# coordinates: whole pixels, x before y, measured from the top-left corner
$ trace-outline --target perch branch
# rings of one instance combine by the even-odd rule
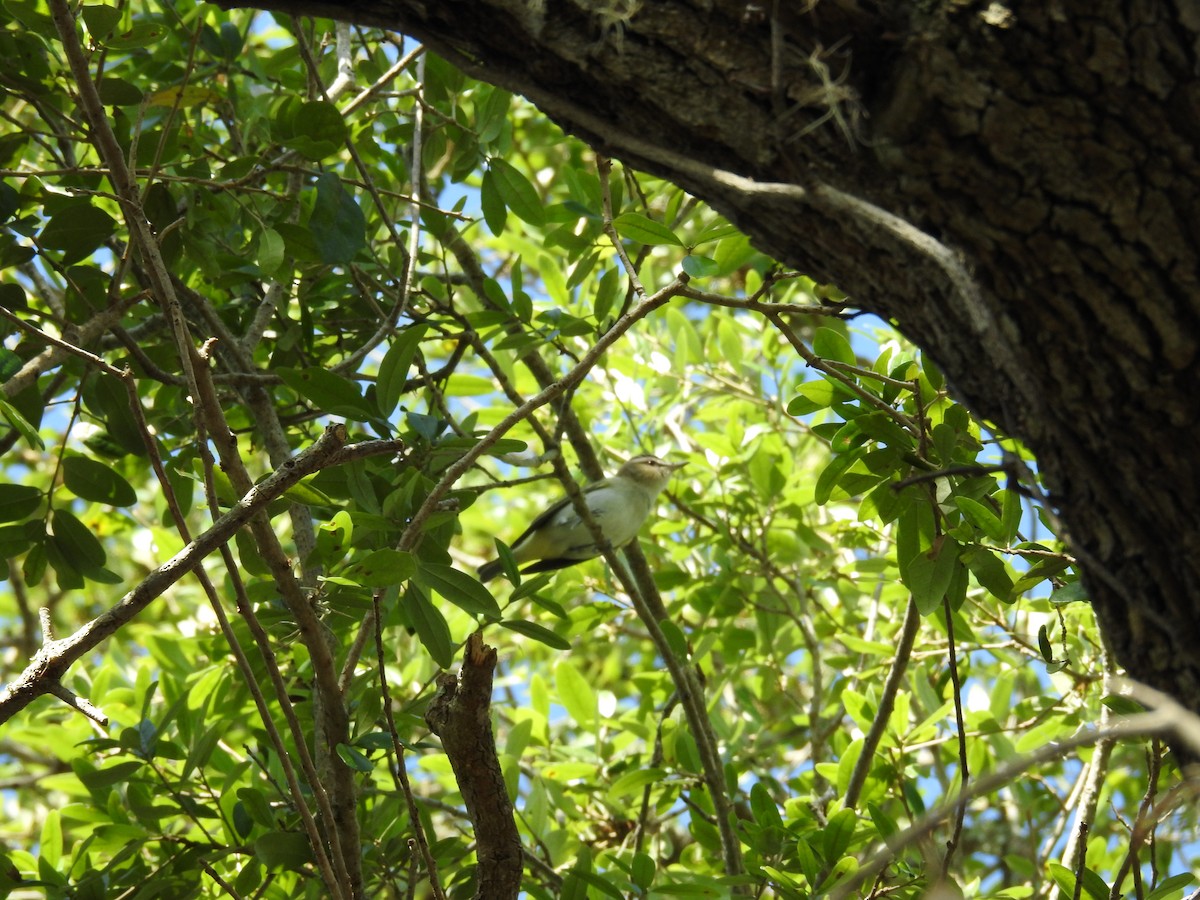
[[[424,717],[432,731],[440,737],[474,827],[478,865],[476,900],[515,900],[520,890],[522,869],[522,848],[496,748],[489,715],[494,672],[497,656],[495,649],[484,644],[479,632],[468,637],[459,678],[447,673],[438,678],[439,691]]]

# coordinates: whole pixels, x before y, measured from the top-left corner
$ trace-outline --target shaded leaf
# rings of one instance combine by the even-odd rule
[[[376,383],[376,401],[379,413],[385,417],[390,417],[395,410],[403,393],[410,369],[421,341],[428,329],[427,324],[417,324],[408,327],[399,332],[392,341],[380,365]]]
[[[75,495],[83,499],[119,507],[132,505],[137,499],[136,492],[125,478],[109,466],[91,458],[80,456],[68,456],[63,460],[62,467],[64,483]]]
[[[55,545],[72,566],[82,572],[91,567],[102,567],[106,560],[106,552],[94,533],[72,514],[64,509],[55,509],[52,516],[52,540]]]
[[[253,844],[255,856],[262,865],[269,869],[286,869],[296,871],[301,871],[312,862],[312,854],[309,842],[305,835],[292,832],[274,831],[259,837]]]
[[[436,663],[443,668],[448,668],[453,664],[454,654],[454,646],[449,629],[444,617],[419,587],[410,585],[403,595],[402,605],[404,613],[422,644]]]
[[[304,399],[325,413],[360,420],[372,418],[375,411],[363,396],[356,383],[337,374],[320,367],[313,367],[305,369],[279,368],[274,372]]]
[[[116,228],[116,221],[106,212],[88,203],[73,203],[53,215],[39,237],[40,244],[45,248],[63,251],[62,265],[70,265],[83,259],[99,247],[112,236]]]
[[[6,522],[23,520],[36,510],[40,504],[43,496],[42,491],[32,486],[12,484],[0,484],[0,522]]]
[[[368,587],[388,587],[400,584],[411,579],[418,570],[417,563],[410,553],[388,548],[373,551],[350,567],[347,573],[356,583]]]
[[[331,173],[324,173],[316,178],[316,198],[308,224],[321,260],[328,264],[346,264],[352,261],[357,253],[366,246],[366,222],[363,212],[354,198],[345,190],[339,177]]]
[[[487,588],[472,576],[447,565],[421,562],[414,579],[424,588],[435,592],[469,613],[497,620],[501,618],[501,611],[495,599]]]

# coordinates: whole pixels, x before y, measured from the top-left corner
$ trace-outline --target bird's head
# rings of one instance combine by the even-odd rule
[[[639,455],[624,463],[618,472],[618,476],[626,478],[655,491],[660,491],[665,487],[674,471],[682,467],[684,463],[671,464],[651,455]]]

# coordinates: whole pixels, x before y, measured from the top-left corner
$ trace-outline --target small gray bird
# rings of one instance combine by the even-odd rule
[[[684,464],[668,464],[654,456],[642,455],[633,458],[622,465],[617,474],[586,486],[583,490],[588,509],[605,537],[614,548],[622,547],[634,539],[653,507],[655,499],[667,484],[673,472]],[[600,550],[587,526],[576,512],[568,497],[564,497],[539,514],[510,547],[517,564],[534,563],[521,571],[526,574],[561,569],[600,555]],[[486,582],[501,573],[502,565],[499,559],[487,562],[478,569],[479,580]]]

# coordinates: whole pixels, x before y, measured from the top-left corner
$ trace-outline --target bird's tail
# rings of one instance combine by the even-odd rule
[[[503,570],[502,562],[498,559],[494,559],[480,566],[477,571],[478,578],[482,582],[487,582],[499,575]]]

